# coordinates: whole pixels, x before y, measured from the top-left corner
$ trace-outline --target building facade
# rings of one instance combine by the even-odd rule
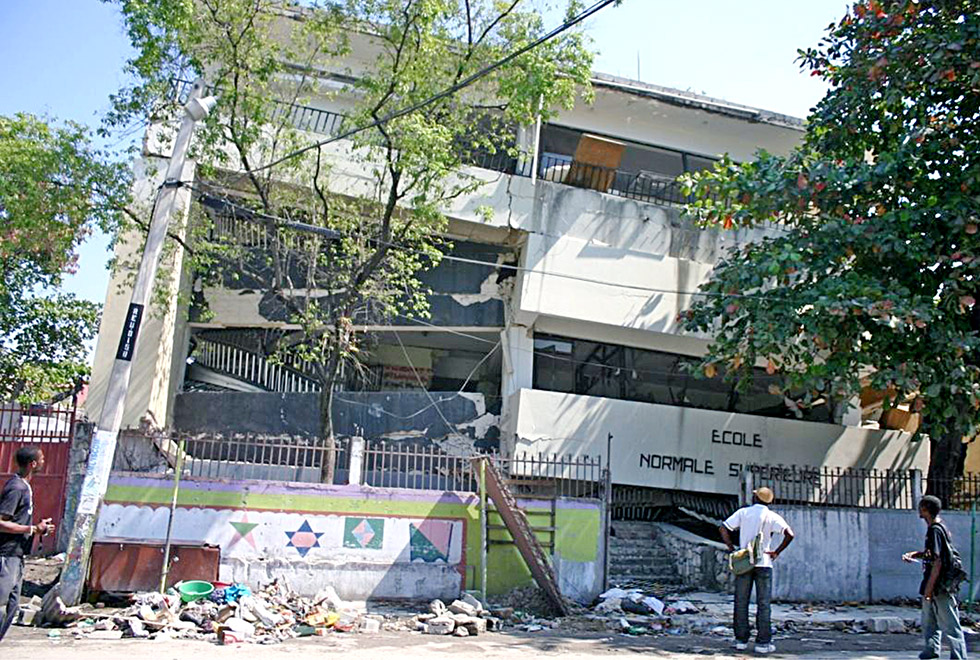
[[[785,154],[803,137],[801,120],[676,90],[595,74],[595,97],[541,126],[517,131],[523,157],[475,156],[467,169],[482,185],[445,208],[452,245],[448,258],[422,276],[431,289],[429,318],[403,318],[389,325],[356,327],[372,339],[363,369],[346,377],[333,409],[339,434],[394,441],[435,443],[457,452],[493,447],[505,452],[600,456],[609,460],[615,484],[728,495],[736,493],[745,464],[924,469],[929,449],[901,432],[864,426],[860,407],[840,420],[824,407],[800,413],[767,389],[773,378],[762,371],[752,392],[738,393],[720,379],[697,378],[688,369],[710,340],[681,331],[677,320],[727,249],[780,229],[725,231],[700,228],[682,212],[685,200],[676,176],[709,167],[722,153],[744,162],[759,149]],[[123,425],[222,433],[317,434],[317,386],[304,363],[272,361],[266,350],[269,340],[293,327],[281,306],[246,276],[203,287],[178,247],[169,255],[161,286],[168,294],[143,326]],[[126,271],[116,272],[107,294],[86,410],[93,418],[99,415],[129,296]],[[216,228],[262,254],[262,236],[240,219],[228,216],[221,200],[182,189],[183,231],[195,205],[214,218]],[[306,106],[282,104],[296,127],[314,136],[334,133],[348,107],[342,93]],[[332,158],[331,192],[356,197],[370,173],[350,156],[350,145],[340,140],[327,147]],[[137,166],[137,195],[151,200],[169,152],[152,127]],[[121,241],[116,250],[125,261],[140,243]],[[194,163],[188,164],[184,180],[195,181]]]

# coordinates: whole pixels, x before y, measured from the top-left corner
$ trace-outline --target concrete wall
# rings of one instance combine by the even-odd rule
[[[312,595],[325,586],[332,585],[347,599],[410,599],[453,598],[462,590],[479,587],[480,539],[479,497],[473,493],[249,481],[188,479],[182,481],[174,520],[173,537],[184,542],[213,544],[221,548],[220,576],[223,581],[241,581],[255,586],[279,576],[304,595]],[[150,477],[114,472],[96,529],[96,540],[164,540],[173,484],[167,476]],[[599,540],[602,510],[599,502],[562,500],[557,501],[557,543],[555,560],[564,593],[587,602],[601,591],[602,559]],[[488,555],[488,592],[499,593],[531,584],[530,576],[507,547]],[[522,507],[541,508],[544,503],[520,501]]]
[[[922,575],[922,564],[902,562],[901,555],[906,552],[923,549],[926,527],[914,511],[907,510],[805,508],[783,509],[776,507],[796,533],[796,540],[776,563],[774,577],[774,598],[791,601],[875,601],[917,597]],[[971,519],[968,513],[949,512],[943,514],[965,566],[969,572]],[[961,596],[966,597],[968,587],[964,584]]]
[[[333,406],[336,433],[343,436],[358,435],[369,439],[382,438],[444,438],[451,433],[470,438],[477,447],[495,446],[499,437],[496,415],[487,412],[484,395],[476,393],[403,391],[397,392],[339,392]],[[185,392],[177,395],[174,410],[174,427],[179,430],[193,432],[319,435],[319,395],[314,393]],[[439,402],[439,411],[432,406],[432,398]],[[440,413],[453,425],[448,429]]]

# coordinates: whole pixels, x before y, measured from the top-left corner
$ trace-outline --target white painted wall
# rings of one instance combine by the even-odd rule
[[[738,494],[740,481],[732,466],[763,465],[850,467],[889,469],[927,469],[929,453],[928,442],[912,442],[910,434],[697,409],[536,390],[522,389],[511,402],[514,424],[501,430],[505,437],[512,438],[517,451],[535,454],[606,456],[607,436],[612,433],[611,467],[613,483],[704,492]],[[651,455],[691,461],[681,467],[666,467],[663,460],[643,460]],[[744,434],[737,439],[731,432]]]

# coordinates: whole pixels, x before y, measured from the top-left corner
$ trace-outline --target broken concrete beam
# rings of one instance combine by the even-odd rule
[[[452,634],[456,627],[456,621],[449,617],[437,617],[428,621],[426,624],[426,633],[433,635],[447,635]]]
[[[478,615],[479,610],[470,604],[460,600],[454,600],[448,608],[451,613],[458,614],[462,614],[467,616],[474,617]]]

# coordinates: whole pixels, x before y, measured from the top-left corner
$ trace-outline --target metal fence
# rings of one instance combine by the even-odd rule
[[[413,489],[476,492],[480,486],[471,465],[471,455],[463,452],[450,453],[435,444],[378,441],[365,443],[362,483],[369,486]]]
[[[750,465],[745,468],[750,472],[754,489],[764,486],[773,490],[776,498],[780,503],[786,504],[895,509],[914,509],[922,492],[921,473],[916,470],[893,470],[792,466],[770,466]]]
[[[952,479],[936,478],[923,478],[922,492],[926,494],[937,494],[943,502],[944,509],[951,510],[969,510],[975,505],[980,509],[980,473],[967,473],[960,477]]]
[[[245,479],[310,483],[323,483],[323,465],[332,456],[334,463],[333,485],[353,483],[374,487],[467,492],[479,492],[479,477],[472,465],[472,459],[479,455],[489,455],[519,497],[564,497],[601,499],[605,490],[606,471],[599,457],[571,457],[532,455],[505,458],[493,452],[477,453],[470,449],[452,450],[428,441],[365,441],[361,439],[337,438],[332,448],[327,448],[317,437],[252,434],[197,434],[174,432],[145,433],[129,431],[121,434],[113,468],[120,471],[159,474],[172,472],[182,454],[182,473],[187,476],[209,479]]]
[[[0,442],[39,443],[70,442],[76,417],[76,400],[73,398],[69,401],[56,404],[35,404],[31,405],[14,402],[0,403]]]
[[[164,432],[145,433],[133,431],[121,432],[114,462],[114,470],[159,474],[170,472],[178,465],[178,457],[182,455],[182,475],[210,479],[245,479],[313,483],[323,483],[323,465],[331,455],[334,460],[334,484],[347,484],[350,462],[349,439],[336,437],[333,448],[329,448],[316,437],[308,436],[255,434],[251,433],[231,434]]]

